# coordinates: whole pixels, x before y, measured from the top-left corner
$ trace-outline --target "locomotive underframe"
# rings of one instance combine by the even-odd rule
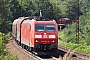
[[[57,51],[58,48],[56,44],[37,44],[34,46],[34,50],[37,51]]]

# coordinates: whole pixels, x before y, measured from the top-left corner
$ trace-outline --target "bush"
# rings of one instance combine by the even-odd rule
[[[5,41],[6,43],[10,37],[10,33],[9,32],[6,36],[5,34],[5,40],[2,40],[2,33],[0,31],[0,60],[18,60],[17,57],[17,55],[10,55],[10,52],[9,51],[5,49],[5,43],[6,45]]]
[[[82,46],[80,44],[68,43],[64,45],[66,46],[65,47],[73,49],[79,48],[77,47]]]
[[[90,54],[90,46],[83,46],[79,44],[78,44],[69,43],[65,44],[65,47],[77,50],[78,51],[86,54]]]
[[[84,52],[82,53],[90,54],[90,46],[79,46],[77,49],[77,51]]]

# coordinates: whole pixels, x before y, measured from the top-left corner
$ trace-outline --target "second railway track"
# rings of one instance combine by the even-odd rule
[[[70,52],[73,52],[73,55],[77,57],[75,57],[76,60],[90,60],[90,55],[84,54],[84,53],[78,52],[73,50],[70,50],[70,52],[69,52],[70,53]],[[59,50],[63,51],[63,52],[68,52],[69,49],[62,46],[61,46],[58,47]],[[74,51],[74,52],[73,51]]]

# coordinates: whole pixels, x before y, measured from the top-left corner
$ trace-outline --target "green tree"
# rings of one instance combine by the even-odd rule
[[[0,2],[1,6],[0,7],[0,22],[1,20],[0,24],[0,29],[1,27],[0,32],[2,32],[2,28],[5,30],[5,34],[6,33],[12,29],[6,29],[12,25],[9,25],[8,19],[10,22],[11,22],[9,19],[12,19],[11,13],[9,9],[9,7],[8,0],[6,2],[5,0],[3,5],[3,2],[1,0]],[[4,27],[2,27],[3,22],[2,20],[4,20]],[[4,7],[2,6],[4,5]]]

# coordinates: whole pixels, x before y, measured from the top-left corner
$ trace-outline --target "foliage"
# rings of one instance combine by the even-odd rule
[[[72,25],[68,25],[65,29],[62,30],[64,31],[59,32],[59,38],[64,41],[67,42],[77,43],[76,42],[76,37],[75,39],[76,35],[76,25],[74,24],[70,24]]]
[[[8,34],[6,33],[11,32],[11,26],[13,21],[19,17],[24,16],[39,16],[39,11],[41,8],[44,17],[51,19],[55,19],[58,22],[59,19],[63,17],[67,17],[70,18],[70,21],[75,20],[76,20],[77,3],[77,0],[4,0],[5,2],[4,6],[5,4],[4,10],[5,8],[4,12],[5,16],[3,16],[5,20],[5,24],[3,25],[6,27],[2,27],[2,21],[3,19],[1,18],[3,13],[2,14],[3,10],[2,1],[0,1],[0,22],[1,20],[0,25],[0,32],[2,32],[2,28],[4,28],[5,32],[3,33]],[[80,22],[79,27],[80,27],[79,30],[79,44],[84,45],[90,46],[90,37],[89,39],[90,35],[90,1],[88,0],[79,0],[79,24]],[[72,42],[70,43],[75,43],[77,42],[76,37],[76,26],[75,24],[71,24],[67,26],[63,31],[59,33],[59,40],[62,41],[63,41],[67,43]],[[43,2],[48,2],[47,4],[42,4]],[[41,2],[42,2],[42,3],[40,3],[38,6],[38,2]],[[7,36],[6,36],[7,38],[6,39],[9,37]]]
[[[65,47],[77,50],[78,51],[86,54],[90,54],[90,46],[83,46],[80,44],[67,43],[65,46]]]
[[[10,10],[10,6],[9,2],[11,2],[7,0],[3,2],[6,4],[3,4],[2,5],[2,1],[0,1],[1,5],[0,6],[0,22],[1,20],[0,25],[0,32],[4,32],[2,31],[4,28],[5,32],[3,33],[8,33],[8,31],[11,31],[11,24],[10,24],[12,19],[12,15],[10,14],[12,14]],[[2,26],[3,24],[4,26],[5,27]],[[4,7],[2,6],[4,5]],[[4,24],[3,22],[4,20]],[[3,18],[2,19],[2,17],[3,17]]]
[[[2,33],[0,31],[0,60],[17,60],[17,55],[11,55],[9,51],[7,49],[6,51],[5,45],[5,41],[9,39],[10,37],[10,33],[9,33],[5,36],[6,40],[2,40]]]
[[[4,14],[5,12],[5,17],[4,17],[6,22],[7,32],[10,31],[11,31],[11,25],[14,19],[16,19],[21,16],[35,16],[33,15],[38,16],[39,16],[39,11],[41,8],[44,17],[51,19],[56,19],[57,23],[59,19],[59,18],[64,17],[69,17],[71,21],[72,20],[76,19],[76,11],[77,3],[76,2],[78,1],[74,0],[52,0],[54,1],[50,0],[29,0],[31,1],[27,0],[6,0],[5,3],[5,9],[4,7],[5,11]],[[90,3],[87,4],[87,2],[90,2],[88,0],[84,1],[85,0],[80,0],[79,4],[80,8],[79,15],[82,16],[80,15],[85,15],[89,16],[86,14],[89,14],[89,11],[90,7],[89,9]],[[2,10],[2,1],[0,1],[0,6],[1,4],[0,9],[0,16],[1,18]],[[41,3],[40,3],[38,7],[38,2],[49,2],[47,4]],[[3,23],[0,22],[0,27],[1,29],[1,24]],[[69,11],[69,7],[70,9],[70,14]],[[0,21],[2,20],[0,17]]]

